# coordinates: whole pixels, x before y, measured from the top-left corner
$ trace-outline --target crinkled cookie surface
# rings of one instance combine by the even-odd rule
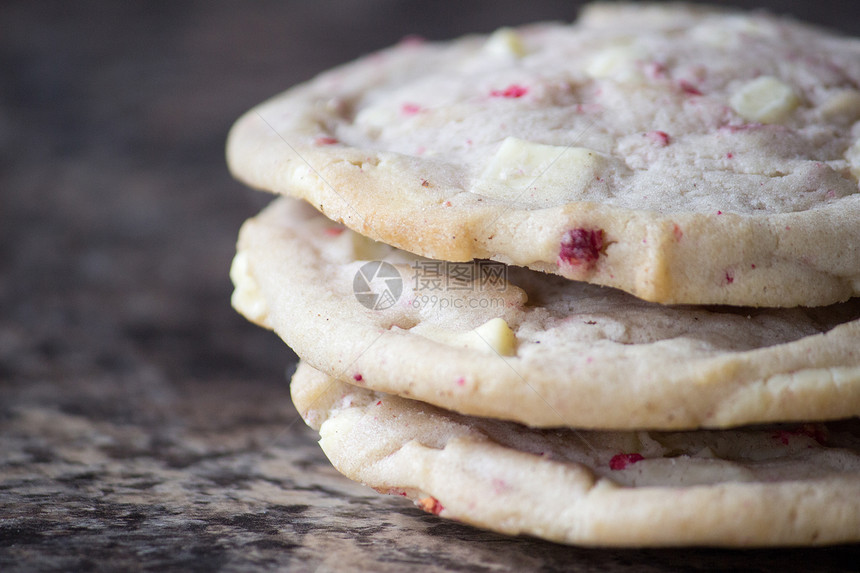
[[[236,285],[232,304],[249,319],[274,329],[301,357],[330,376],[378,390],[414,398],[466,414],[513,420],[529,425],[616,429],[721,427],[775,421],[832,419],[860,414],[860,299],[821,308],[767,309],[728,307],[668,306],[642,301],[621,291],[489,262],[455,264],[423,259],[370,240],[327,219],[303,202],[282,197],[243,226],[231,275]]]
[[[573,430],[534,430],[512,423],[460,416],[414,401],[374,392],[331,379],[301,363],[291,385],[292,400],[307,423],[320,431],[322,449],[341,473],[385,493],[406,496],[431,513],[509,534],[527,534],[565,543],[613,546],[657,546],[706,545],[739,547],[835,543],[860,540],[860,431],[857,419],[838,423],[748,427],[731,430],[679,432],[589,432]]]
[[[442,43],[406,42],[326,73],[255,108],[235,124],[228,145],[228,159],[235,175],[254,186],[303,198],[334,219],[363,234],[424,256],[453,261],[488,258],[621,289],[655,302],[766,306],[825,305],[860,293],[860,42],[781,18],[680,6],[594,5],[575,24],[540,24]]]

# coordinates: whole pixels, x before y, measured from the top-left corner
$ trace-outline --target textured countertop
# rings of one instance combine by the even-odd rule
[[[860,562],[860,546],[762,551],[584,549],[492,534],[425,514],[403,499],[383,496],[343,478],[332,469],[292,407],[286,377],[296,358],[275,336],[245,322],[230,308],[227,272],[239,224],[269,200],[231,180],[224,164],[223,142],[232,120],[253,104],[328,67],[415,33],[439,39],[529,20],[574,17],[572,2],[416,3],[376,0],[348,8],[340,2],[260,3],[239,12],[239,3],[4,2],[0,8],[0,64],[0,327],[0,571],[140,570],[223,571],[270,570],[401,570],[421,566],[438,570],[648,571],[703,570],[853,571]],[[858,20],[837,11],[838,2],[781,4],[802,16],[858,33]]]

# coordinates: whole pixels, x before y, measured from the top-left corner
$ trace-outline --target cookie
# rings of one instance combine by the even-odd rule
[[[574,25],[539,24],[441,43],[408,41],[327,72],[249,111],[233,126],[228,143],[228,162],[235,176],[252,186],[305,199],[326,215],[371,238],[423,256],[450,261],[490,259],[620,289],[654,302],[784,307],[826,305],[860,294],[860,42],[783,18],[679,5],[591,5]]]
[[[383,493],[407,496],[425,510],[447,518],[510,534],[526,534],[564,543],[609,546],[663,546],[704,545],[737,547],[828,544],[860,540],[860,421],[681,432],[538,430],[511,423],[457,415],[419,402],[375,392],[331,379],[301,363],[291,384],[292,399],[305,421],[320,432],[322,450],[340,472]]]
[[[236,286],[232,303],[244,316],[274,330],[307,362],[331,376],[376,390],[414,398],[462,413],[517,421],[528,425],[615,429],[690,429],[776,421],[841,418],[860,414],[860,298],[821,308],[765,309],[730,307],[667,306],[643,301],[621,291],[487,261],[457,264],[424,259],[368,239],[333,222],[303,202],[282,197],[242,227],[231,275]]]

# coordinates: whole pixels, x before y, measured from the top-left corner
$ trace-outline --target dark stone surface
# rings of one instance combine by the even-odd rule
[[[239,224],[269,200],[231,180],[224,165],[223,142],[231,122],[249,106],[323,69],[415,33],[438,39],[528,20],[573,17],[575,2],[430,3],[375,0],[350,7],[345,3],[65,2],[6,1],[0,4],[0,67],[0,441],[0,571],[180,570],[185,571],[407,569],[420,565],[439,570],[649,571],[704,570],[856,571],[860,546],[804,550],[756,551],[687,550],[617,551],[573,548],[527,539],[511,539],[442,520],[341,478],[328,464],[290,404],[285,373],[296,358],[271,334],[248,324],[230,309],[227,272]],[[770,3],[784,10],[858,34],[859,19],[843,12],[848,2]]]

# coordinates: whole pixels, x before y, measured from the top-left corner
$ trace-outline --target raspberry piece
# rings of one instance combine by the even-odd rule
[[[643,460],[645,458],[641,455],[637,453],[629,453],[631,454],[621,453],[623,454],[618,454],[612,457],[609,463],[610,469],[615,470],[622,470],[627,468],[628,466]]]
[[[670,142],[670,136],[666,132],[657,130],[659,131],[651,131],[644,134],[647,139],[659,147],[663,147],[667,146]]]
[[[578,228],[569,230],[563,235],[560,246],[559,259],[560,263],[564,263],[575,266],[584,265],[591,267],[600,256],[603,246],[603,229],[588,229]]]
[[[436,498],[432,497],[427,497],[418,500],[417,505],[423,510],[427,512],[435,515],[439,515],[444,509],[442,505]]]
[[[512,84],[503,90],[492,90],[490,94],[492,98],[493,97],[517,98],[521,97],[528,93],[528,88],[516,84]]]
[[[788,445],[792,437],[797,436],[805,436],[814,440],[821,445],[826,445],[827,437],[827,430],[822,424],[806,423],[792,430],[778,430],[773,436],[774,439],[779,440],[783,445]]]
[[[701,96],[702,92],[695,86],[687,80],[680,80],[679,85],[680,89],[686,94],[694,96]]]

